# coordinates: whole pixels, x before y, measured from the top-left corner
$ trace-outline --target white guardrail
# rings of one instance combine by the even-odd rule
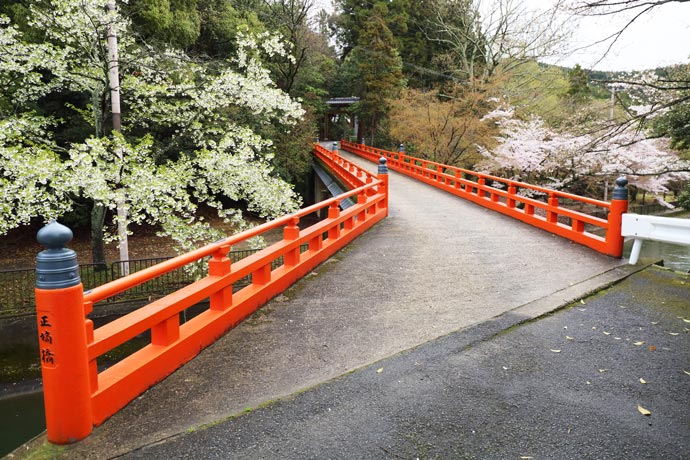
[[[671,218],[654,216],[631,214],[625,213],[622,217],[622,227],[621,232],[623,237],[628,238],[635,238],[630,256],[629,264],[634,265],[638,261],[642,246],[643,240],[649,240],[682,245],[690,245],[690,219],[678,218]]]

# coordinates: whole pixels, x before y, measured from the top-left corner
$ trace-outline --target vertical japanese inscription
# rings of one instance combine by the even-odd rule
[[[40,346],[40,358],[41,362],[44,367],[55,367],[56,365],[57,357],[54,352],[55,340],[52,330],[53,325],[48,314],[39,314],[38,321],[38,327]]]

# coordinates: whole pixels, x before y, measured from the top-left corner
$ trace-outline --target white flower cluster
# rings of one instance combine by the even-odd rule
[[[122,204],[127,210],[127,224],[147,222],[161,225],[162,232],[178,240],[181,250],[220,236],[196,215],[198,206],[203,203],[218,209],[219,215],[238,229],[247,227],[240,208],[224,209],[223,202],[243,203],[248,210],[268,219],[296,210],[300,201],[290,185],[275,176],[268,151],[273,142],[256,134],[248,125],[277,124],[290,125],[299,122],[304,112],[300,105],[276,87],[260,58],[267,55],[290,56],[277,35],[265,34],[255,37],[240,33],[238,56],[223,65],[195,62],[180,51],[157,52],[134,43],[128,21],[107,8],[108,0],[51,0],[52,9],[31,8],[30,24],[45,31],[52,44],[34,44],[22,41],[21,33],[4,18],[0,18],[0,85],[12,92],[4,97],[15,102],[19,108],[11,113],[0,113],[0,235],[34,217],[54,218],[71,209],[71,197],[87,198],[112,210]],[[123,108],[123,135],[89,138],[60,153],[48,134],[52,121],[30,114],[28,104],[62,87],[92,96],[91,110],[77,109],[96,126],[99,122],[98,101],[106,100],[108,61],[105,44],[108,29],[117,31],[120,51],[121,92]],[[151,130],[170,133],[168,138],[160,139],[147,134]]]
[[[28,116],[0,120],[0,191],[0,234],[18,226],[29,223],[30,219],[39,214],[48,219],[57,217],[72,208],[68,198],[62,174],[63,166],[58,156],[46,145],[37,144],[33,140],[46,136],[46,121]]]
[[[56,81],[45,83],[43,72],[47,71],[54,61],[61,62],[61,57],[58,51],[48,44],[40,44],[28,46],[21,42],[21,35],[17,28],[11,24],[7,17],[0,16],[0,87],[6,92],[12,94],[12,103],[20,105],[37,99],[57,89],[61,85]]]

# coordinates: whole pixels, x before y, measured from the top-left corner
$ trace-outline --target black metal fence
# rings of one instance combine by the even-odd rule
[[[172,271],[128,290],[106,300],[107,304],[139,301],[161,297],[207,275],[208,259],[204,259],[196,263],[188,265]],[[35,269],[0,270],[0,317],[29,315],[35,313],[35,299],[34,295],[35,281]],[[154,258],[119,261],[108,264],[80,264],[80,275],[85,291],[122,277],[125,266],[129,264],[129,272],[134,273],[169,259],[172,257],[160,257]],[[236,262],[258,251],[257,249],[231,251],[228,255],[232,262]],[[238,290],[251,283],[251,274],[233,284],[233,290]],[[273,262],[274,269],[283,263],[281,258]],[[308,246],[303,244],[301,251],[306,251]]]
[[[653,203],[634,205],[631,204],[628,208],[628,213],[632,213],[644,215],[661,214],[673,209],[666,206],[656,202]],[[679,203],[674,202],[669,204],[673,205],[671,206],[677,207]]]

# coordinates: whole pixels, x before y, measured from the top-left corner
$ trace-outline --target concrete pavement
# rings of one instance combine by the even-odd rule
[[[538,320],[518,325],[523,318],[519,309],[372,364],[349,375],[250,412],[124,455],[126,459],[393,459],[654,459],[675,460],[687,459],[690,451],[690,302],[690,277],[650,267],[606,291]]]
[[[627,275],[630,269],[615,260],[396,174],[390,173],[390,217],[385,220],[269,304],[178,371],[127,406],[101,426],[87,439],[54,455],[63,458],[113,458],[243,412],[279,398],[287,397],[382,359],[474,325],[481,325],[504,313],[522,306],[521,319],[532,318],[579,298]]]

